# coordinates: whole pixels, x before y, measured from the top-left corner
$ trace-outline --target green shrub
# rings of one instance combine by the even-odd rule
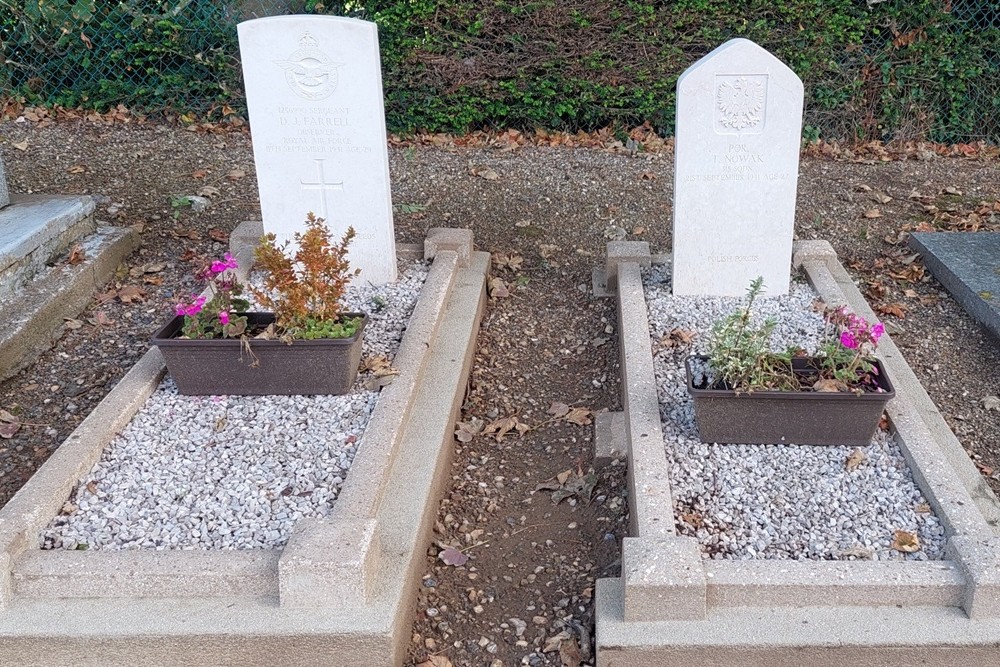
[[[851,140],[926,138],[941,141],[1000,140],[1000,8],[994,0],[888,0],[870,5],[860,0],[545,0],[441,1],[419,0],[327,2],[304,0],[303,11],[348,15],[375,21],[379,26],[388,127],[394,132],[431,131],[463,132],[483,128],[591,130],[610,125],[622,130],[649,120],[661,135],[672,134],[676,79],[687,66],[729,38],[740,36],[754,40],[786,62],[805,81],[805,136]],[[212,114],[227,105],[243,110],[235,25],[237,0],[205,2],[134,0],[112,3],[79,0],[0,0],[0,38],[10,63],[1,85],[35,103],[54,103],[103,108],[119,103],[146,110],[174,109]]]

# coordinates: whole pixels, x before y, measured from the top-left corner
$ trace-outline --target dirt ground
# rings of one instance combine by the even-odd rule
[[[398,241],[418,242],[431,226],[471,227],[478,247],[495,254],[494,274],[508,288],[490,299],[480,335],[473,376],[461,419],[468,424],[514,417],[531,430],[501,437],[480,434],[456,445],[451,485],[441,505],[414,612],[409,661],[434,665],[580,665],[592,660],[594,580],[618,574],[620,548],[627,524],[623,463],[592,471],[593,413],[620,408],[614,303],[589,296],[591,269],[601,263],[606,242],[614,237],[650,241],[655,253],[670,250],[672,159],[668,151],[523,146],[463,148],[442,140],[433,145],[397,145],[389,149]],[[142,225],[142,246],[40,361],[0,385],[0,405],[26,423],[12,438],[0,440],[0,503],[5,503],[148,347],[149,336],[172,313],[172,302],[194,288],[192,274],[201,260],[223,251],[227,233],[243,220],[259,217],[250,142],[247,134],[194,132],[166,125],[21,121],[0,122],[0,144],[12,193],[97,194],[99,219],[118,225]],[[1000,414],[985,397],[1000,395],[1000,344],[965,314],[906,248],[904,232],[916,229],[1000,229],[1000,162],[995,158],[945,158],[917,150],[905,159],[807,157],[801,165],[796,236],[829,240],[866,294],[929,393],[994,490],[1000,491]],[[461,546],[471,559],[462,566],[447,565],[437,554],[448,545]],[[578,421],[553,418],[552,405],[584,408]],[[197,213],[177,197],[206,194],[209,208]]]

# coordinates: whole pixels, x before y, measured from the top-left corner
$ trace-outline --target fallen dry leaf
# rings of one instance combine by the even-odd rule
[[[553,244],[539,244],[539,253],[543,259],[547,259],[552,258],[555,254],[561,250],[560,246]]]
[[[906,553],[913,553],[920,550],[921,546],[917,534],[908,531],[898,530],[894,534],[894,538],[891,544],[891,548],[898,551]]]
[[[892,201],[893,197],[880,193],[873,195],[873,199],[880,204],[886,204]]]
[[[453,547],[449,547],[442,550],[438,555],[439,559],[447,565],[456,566],[461,566],[467,563],[469,559],[469,556],[458,549]]]
[[[246,176],[246,171],[241,169],[234,169],[227,174],[227,178],[233,181],[241,179]]]
[[[559,653],[562,664],[562,667],[580,667],[583,660],[579,645],[573,636],[562,642],[559,647]]]
[[[847,471],[854,471],[868,458],[860,447],[856,447],[847,458],[845,463]]]
[[[852,557],[863,560],[871,560],[874,556],[874,552],[872,549],[861,546],[856,546],[839,553],[840,557],[844,558],[848,557]]]
[[[561,418],[565,416],[570,411],[570,407],[566,404],[561,402],[553,402],[547,412],[552,415],[556,418]]]
[[[209,198],[217,196],[220,194],[220,190],[214,186],[206,185],[198,190],[197,194],[202,197],[207,197]]]
[[[640,180],[649,181],[657,180],[657,176],[654,172],[647,172],[649,171],[640,173]]]
[[[117,295],[121,302],[126,303],[131,303],[135,301],[140,301],[144,299],[146,295],[145,291],[137,285],[128,285],[118,290]]]
[[[502,279],[495,277],[490,279],[489,286],[489,293],[492,298],[505,298],[510,296],[510,293],[506,284]]]
[[[669,348],[685,346],[691,344],[695,336],[695,332],[678,328],[671,330],[668,334],[659,340],[655,352],[658,353]]]
[[[1000,410],[1000,397],[995,396],[987,396],[982,399],[981,403],[986,410]]]
[[[963,191],[962,191],[957,188],[953,186],[948,186],[942,189],[942,194],[946,194],[955,196],[959,196],[963,195]]]
[[[591,417],[592,413],[589,409],[581,407],[573,407],[563,418],[563,420],[577,425],[583,426],[590,425],[592,421]]]
[[[189,230],[177,227],[171,230],[170,233],[176,238],[186,238],[190,240],[200,240],[200,235],[197,230],[191,229]]]
[[[205,178],[208,172],[204,169],[197,169],[192,172],[192,177],[196,179],[200,179]]]
[[[494,421],[487,425],[482,432],[487,435],[494,435],[497,441],[501,441],[504,437],[512,431],[516,431],[519,436],[531,430],[530,426],[520,421],[516,415],[512,415]]]
[[[76,330],[81,328],[83,326],[83,322],[81,320],[73,318],[64,318],[64,324],[65,328],[72,330]]]
[[[94,317],[87,319],[89,323],[95,326],[106,326],[114,324],[105,311],[98,310],[94,312]]]
[[[112,301],[119,296],[116,290],[112,289],[107,292],[100,294],[95,297],[95,303],[99,306]]]
[[[27,150],[29,145],[26,139],[20,142],[16,142],[12,143],[12,146],[17,149],[23,151]]]
[[[229,242],[229,233],[221,229],[216,228],[212,228],[208,230],[208,236],[213,240],[225,244]]]
[[[71,166],[67,169],[67,173],[74,174],[78,174],[86,172],[86,166],[81,164]]]
[[[71,265],[76,265],[82,263],[86,258],[86,253],[84,249],[80,244],[75,244],[72,248],[67,259],[67,263]]]
[[[486,167],[472,167],[469,172],[475,176],[491,181],[495,181],[500,179],[500,175],[493,169]]]
[[[838,380],[826,378],[816,381],[813,386],[813,390],[817,392],[847,392],[849,389],[846,384]]]
[[[391,362],[383,355],[365,357],[361,366],[361,372],[371,372],[377,377],[383,377],[393,375],[398,375],[399,370],[391,366]]]
[[[516,271],[520,269],[524,260],[520,255],[512,254],[496,253],[492,257],[493,266],[499,269],[509,269],[513,271]]]
[[[428,657],[428,659],[416,665],[416,667],[453,667],[453,663],[446,656],[440,655],[433,655]]]
[[[9,439],[13,437],[19,429],[21,425],[20,419],[5,409],[0,409],[0,438]]]
[[[988,477],[994,473],[994,468],[982,462],[977,460],[972,460],[977,469],[984,475]]]
[[[905,319],[906,307],[899,303],[891,303],[889,304],[883,304],[875,306],[875,310],[882,315],[892,315],[900,319]]]
[[[878,208],[874,208],[868,210],[863,213],[863,217],[869,219],[873,219],[883,217],[881,212]]]

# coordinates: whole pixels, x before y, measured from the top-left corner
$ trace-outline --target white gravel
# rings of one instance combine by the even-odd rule
[[[272,549],[284,546],[297,519],[326,516],[339,494],[379,394],[365,389],[362,377],[345,396],[180,396],[169,376],[104,452],[101,459],[81,481],[57,518],[40,534],[43,549]],[[418,262],[401,265],[399,281],[387,286],[351,285],[346,299],[349,309],[369,312],[370,320],[365,332],[364,354],[394,357],[427,274],[427,264]]]
[[[740,445],[702,443],[697,436],[693,405],[685,387],[684,359],[691,353],[706,354],[711,324],[742,305],[741,298],[673,297],[670,293],[669,266],[655,266],[645,275],[644,281],[653,345],[675,328],[696,332],[692,347],[666,347],[653,355],[678,533],[698,537],[706,557],[722,559],[913,560],[941,559],[945,541],[944,529],[919,490],[894,438],[881,430],[869,445],[861,449],[866,459],[851,471],[845,463],[855,448],[847,446]],[[820,339],[824,320],[810,308],[817,295],[808,285],[794,283],[788,296],[759,298],[753,311],[761,318],[772,316],[779,321],[771,341],[776,351],[795,343],[813,352]],[[892,549],[896,530],[916,533],[922,548],[911,555]]]

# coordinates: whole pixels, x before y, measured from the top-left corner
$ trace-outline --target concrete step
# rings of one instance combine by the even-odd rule
[[[95,203],[91,197],[32,195],[12,196],[10,204],[0,210],[0,303],[4,303],[43,270],[56,258],[85,236],[94,233],[97,226],[94,216]]]

